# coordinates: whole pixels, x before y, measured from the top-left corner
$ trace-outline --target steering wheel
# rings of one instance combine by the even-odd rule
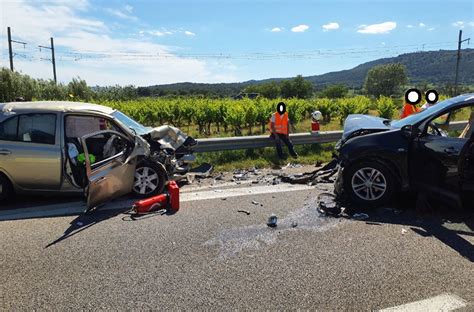
[[[126,150],[127,146],[123,139],[116,135],[111,135],[104,146],[104,157],[106,158],[114,156],[118,151]]]
[[[427,132],[430,134],[439,136],[443,136],[443,135],[440,129],[432,122],[430,122],[429,126],[428,124],[428,128]]]

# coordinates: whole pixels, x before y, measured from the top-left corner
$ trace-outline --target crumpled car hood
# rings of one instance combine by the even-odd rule
[[[167,125],[162,126],[151,129],[147,134],[149,135],[150,139],[158,142],[165,148],[172,148],[176,150],[179,147],[184,143],[188,136],[178,128]]]
[[[352,114],[347,117],[344,124],[344,129],[342,137],[344,141],[348,139],[352,134],[360,130],[389,130],[393,128],[389,124],[387,119],[366,115],[358,114]]]

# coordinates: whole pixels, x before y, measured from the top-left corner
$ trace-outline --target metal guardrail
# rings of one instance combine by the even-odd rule
[[[209,152],[229,150],[249,149],[256,148],[273,147],[275,144],[273,140],[267,135],[261,135],[257,136],[228,137],[220,138],[216,138],[198,139],[199,144],[193,149],[197,152]],[[304,133],[290,134],[290,137],[294,145],[315,144],[335,142],[339,140],[342,135],[342,131],[322,131],[317,134],[309,133]],[[467,121],[450,122],[450,130],[463,130],[467,123]]]

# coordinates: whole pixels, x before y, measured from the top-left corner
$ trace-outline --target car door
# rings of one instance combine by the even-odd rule
[[[137,161],[137,145],[134,141],[122,134],[111,130],[95,132],[84,136],[80,139],[83,150],[83,156],[87,180],[86,194],[87,206],[87,210],[94,208],[110,200],[121,196],[130,193],[132,189],[134,181],[134,177]],[[106,139],[105,144],[101,144],[102,139]],[[94,150],[95,154],[90,153]]]
[[[461,151],[467,140],[455,137],[446,137],[429,134],[424,134],[416,140],[415,144],[416,148],[414,154],[415,164],[411,166],[414,171],[414,180],[425,186],[440,188],[457,193],[460,179],[458,168],[458,163]]]

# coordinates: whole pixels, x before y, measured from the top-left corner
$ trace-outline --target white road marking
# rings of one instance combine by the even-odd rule
[[[181,202],[185,202],[199,200],[217,199],[233,197],[242,196],[265,194],[288,192],[294,191],[305,190],[315,188],[305,185],[277,184],[279,185],[245,187],[237,188],[223,189],[219,189],[207,191],[193,192],[189,192],[181,194],[180,198]]]
[[[207,200],[243,196],[266,194],[305,190],[314,188],[306,185],[300,185],[280,184],[278,185],[253,186],[222,189],[208,189],[196,192],[184,192],[180,194],[180,202],[188,202],[202,200]],[[72,215],[77,215],[83,213],[85,209],[85,201],[77,201],[66,203],[47,205],[19,209],[0,211],[0,220],[10,220],[49,217]],[[119,199],[108,203],[99,209],[101,210],[114,210],[131,208],[136,199]]]
[[[418,301],[380,310],[380,312],[407,312],[411,311],[424,312],[424,311],[428,312],[432,311],[443,312],[452,311],[466,306],[467,302],[463,299],[455,295],[446,293],[446,294],[439,295],[428,299]]]

